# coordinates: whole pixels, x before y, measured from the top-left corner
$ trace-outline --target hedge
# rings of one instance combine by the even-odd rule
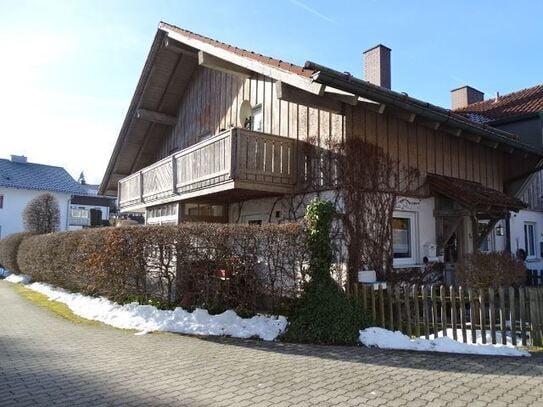
[[[91,229],[32,236],[22,241],[17,258],[21,273],[30,275],[34,279],[90,295],[100,295],[119,302],[136,301],[167,307],[180,305],[187,309],[202,307],[216,313],[231,308],[248,315],[258,312],[287,312],[292,300],[299,292],[306,262],[305,238],[301,226],[296,224],[254,226],[250,225],[189,223],[176,226],[138,226]]]
[[[27,232],[23,232],[19,233],[15,233],[10,235],[0,241],[0,266],[9,271],[16,273],[21,273],[17,262],[17,255],[19,247],[22,241],[27,237],[31,236],[31,234]]]

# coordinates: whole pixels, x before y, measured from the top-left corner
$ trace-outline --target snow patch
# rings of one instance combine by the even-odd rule
[[[275,340],[285,329],[287,325],[287,319],[283,316],[274,317],[259,315],[245,319],[238,316],[232,309],[217,315],[210,315],[207,310],[197,309],[192,313],[179,308],[172,310],[160,310],[150,305],[141,305],[136,302],[122,305],[110,301],[102,297],[91,297],[76,293],[71,293],[44,283],[32,283],[26,287],[45,295],[51,300],[66,304],[75,314],[87,319],[99,321],[117,328],[138,330],[140,334],[156,331],[163,331],[197,335],[228,336],[239,338],[257,337],[267,341]]]
[[[488,355],[513,356],[531,356],[528,352],[522,351],[510,345],[492,344],[483,344],[479,343],[473,344],[456,341],[449,337],[440,337],[428,340],[423,337],[418,339],[412,339],[398,331],[394,332],[378,327],[371,327],[360,331],[359,339],[362,344],[369,347],[376,347],[386,349],[397,349],[457,353]]]
[[[23,274],[8,274],[8,276],[4,280],[12,283],[16,283],[27,284],[30,282],[30,277]]]

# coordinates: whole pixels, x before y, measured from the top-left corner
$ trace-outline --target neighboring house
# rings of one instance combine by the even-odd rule
[[[154,40],[99,191],[118,196],[121,213],[138,211],[145,214],[147,223],[172,223],[198,221],[260,223],[279,222],[293,217],[292,197],[300,196],[308,178],[320,177],[324,189],[330,170],[321,156],[314,157],[308,151],[326,151],[330,142],[359,137],[380,147],[393,158],[420,171],[421,189],[394,213],[394,264],[398,267],[420,265],[425,259],[434,260],[440,257],[450,263],[482,243],[509,213],[526,207],[522,202],[505,194],[504,185],[534,169],[542,156],[542,151],[522,142],[512,133],[480,124],[447,110],[391,90],[390,49],[380,45],[365,52],[365,81],[308,61],[302,67],[231,46],[181,29],[161,22]],[[505,237],[495,241],[495,249],[505,248]],[[304,209],[302,205],[295,211],[297,215]]]
[[[117,212],[116,207],[116,198],[113,196],[104,196],[98,195],[99,185],[87,184],[84,177],[82,172],[77,182],[85,192],[85,195],[74,195],[71,200],[70,204],[69,221],[69,230],[75,230],[87,227],[93,227],[109,225],[112,218],[116,216]]]
[[[523,142],[532,146],[535,152],[543,148],[543,85],[538,85],[533,87],[505,95],[498,95],[494,98],[485,100],[483,93],[471,87],[467,86],[452,91],[453,107],[455,111],[476,122],[517,134]],[[528,204],[528,209],[511,214],[507,227],[508,235],[510,239],[510,248],[514,253],[521,248],[525,251],[527,257],[526,261],[529,268],[534,269],[543,269],[542,251],[543,239],[543,170],[522,173],[516,177],[512,177],[505,187],[507,191]],[[465,94],[465,97],[458,99],[458,94]],[[543,168],[541,162],[538,168]]]
[[[72,178],[64,168],[27,162],[27,157],[12,155],[10,160],[0,158],[0,239],[12,233],[24,231],[23,216],[23,211],[30,200],[46,192],[53,194],[58,201],[60,212],[60,230],[67,230],[69,226],[69,207],[73,195],[85,195],[86,191]]]

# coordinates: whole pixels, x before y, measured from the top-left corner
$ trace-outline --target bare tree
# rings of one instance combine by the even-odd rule
[[[337,192],[337,204],[340,209],[340,216],[347,253],[347,281],[350,288],[357,280],[357,272],[363,268],[375,270],[379,278],[383,279],[391,269],[393,260],[392,235],[392,226],[393,212],[405,197],[413,195],[419,183],[419,173],[417,169],[404,167],[398,160],[393,159],[379,147],[358,138],[350,138],[331,147],[334,155],[330,170],[333,174],[332,181]]]
[[[23,219],[26,231],[42,234],[58,231],[60,223],[60,213],[57,199],[51,193],[44,193],[32,199],[26,206],[23,213]]]

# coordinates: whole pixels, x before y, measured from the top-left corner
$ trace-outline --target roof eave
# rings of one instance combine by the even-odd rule
[[[112,175],[113,169],[133,119],[136,109],[140,102],[143,93],[144,87],[164,38],[167,32],[159,27],[153,41],[133,96],[120,131],[103,178],[98,189],[98,193],[101,195],[105,195],[107,186]]]
[[[492,141],[505,144],[519,150],[536,156],[543,157],[543,150],[536,150],[531,146],[518,141],[518,137],[511,133],[484,125],[480,125],[454,112],[390,90],[353,77],[318,64],[308,61],[304,67],[317,71],[312,78],[317,82],[335,87],[384,104],[390,104],[403,109],[448,125],[486,138]]]

